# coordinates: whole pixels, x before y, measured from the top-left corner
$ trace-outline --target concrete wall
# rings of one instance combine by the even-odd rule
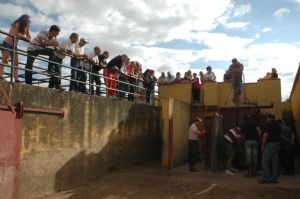
[[[92,97],[85,95],[72,92],[62,92],[50,89],[16,84],[9,89],[14,102],[23,101],[26,107],[31,107],[55,109],[65,110],[65,117],[61,119],[56,116],[36,114],[25,114],[23,124],[21,154],[20,198],[31,198],[56,191],[71,189],[81,184],[87,183],[99,178],[102,174],[108,170],[137,164],[146,159],[154,157],[160,158],[161,141],[160,126],[160,109],[147,105],[130,103],[126,101],[114,101],[110,99],[102,97]]]
[[[294,123],[296,128],[296,132],[297,136],[298,146],[300,146],[299,143],[300,145],[300,84],[299,77],[295,77],[298,79],[294,83],[293,89],[290,98],[290,102],[293,115],[295,123],[294,121]],[[300,66],[297,75],[300,76]]]
[[[240,97],[240,104],[247,104],[249,101],[251,104],[255,104],[263,106],[272,104],[273,102],[274,106],[272,109],[263,109],[261,113],[271,113],[275,114],[277,118],[282,118],[281,101],[281,86],[280,79],[274,79],[272,80],[260,80],[256,83],[246,83],[244,91]],[[203,94],[204,106],[218,106],[223,107],[230,106],[234,106],[232,101],[233,97],[233,94],[231,82],[207,82],[202,86]]]
[[[173,98],[161,98],[162,112],[162,163],[163,167],[174,167],[182,164],[187,161],[188,143],[188,132],[190,121],[190,105],[184,102],[178,101]],[[173,135],[171,141],[169,141],[170,135],[170,127],[173,131]],[[169,124],[172,117],[173,119],[173,124],[171,125]],[[169,166],[169,157],[171,161]],[[169,153],[171,148],[171,154]]]

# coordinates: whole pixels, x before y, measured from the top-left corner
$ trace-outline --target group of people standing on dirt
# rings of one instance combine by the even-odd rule
[[[239,169],[243,167],[241,162],[246,162],[247,174],[244,176],[250,178],[257,176],[257,171],[261,168],[261,179],[258,183],[265,184],[273,183],[278,184],[278,177],[280,173],[287,174],[295,174],[295,136],[291,128],[285,124],[284,120],[275,120],[275,116],[272,114],[267,114],[267,122],[264,128],[262,128],[255,122],[255,118],[249,115],[246,115],[242,124],[237,127],[231,128],[223,132],[222,141],[221,140],[222,149],[227,156],[225,175],[235,175],[240,171],[234,167],[233,161],[238,158]],[[199,118],[196,118],[190,127],[189,132],[189,169],[192,173],[198,171],[195,166],[198,155],[198,150],[197,141],[199,137],[205,139],[205,133],[203,121]],[[240,146],[244,146],[244,151],[242,152],[236,149]]]

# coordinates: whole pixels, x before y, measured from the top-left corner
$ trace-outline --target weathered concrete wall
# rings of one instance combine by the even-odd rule
[[[187,161],[188,147],[188,132],[190,121],[190,105],[184,102],[178,101],[173,98],[161,98],[162,112],[162,163],[163,167],[170,168],[177,166],[186,162]],[[170,127],[172,132],[171,141],[170,140]],[[170,121],[171,117],[173,121],[172,125],[170,125]]]
[[[76,186],[92,181],[100,177],[105,172],[111,169],[133,165],[152,157],[160,158],[160,113],[159,109],[147,105],[130,103],[126,101],[114,101],[108,98],[102,97],[92,97],[85,95],[72,92],[64,92],[43,88],[17,84],[9,89],[14,102],[23,101],[26,107],[57,109],[65,110],[65,117],[61,119],[56,116],[36,114],[25,114],[23,124],[21,153],[20,198],[31,198],[56,191],[71,189]]]

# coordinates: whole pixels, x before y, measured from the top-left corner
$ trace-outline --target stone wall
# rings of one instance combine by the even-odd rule
[[[124,100],[120,101],[104,97],[97,97],[71,92],[63,92],[56,90],[25,85],[15,84],[6,87],[15,102],[23,101],[26,107],[33,107],[47,109],[53,109],[64,110],[65,114],[64,118],[60,118],[56,116],[44,114],[24,114],[23,126],[22,133],[20,187],[19,194],[20,198],[32,198],[36,196],[43,195],[57,191],[71,189],[77,186],[94,181],[109,170],[134,165],[139,163],[144,160],[152,158],[160,158],[161,143],[160,124],[160,109],[148,105],[131,103]],[[4,103],[3,97],[0,93],[0,102]]]

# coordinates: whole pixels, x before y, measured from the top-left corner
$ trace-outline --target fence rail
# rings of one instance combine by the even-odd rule
[[[132,81],[123,81],[116,78],[116,79],[111,78],[104,75],[104,71],[109,69],[102,69],[102,73],[98,74],[91,71],[92,65],[90,65],[90,70],[83,69],[83,67],[79,68],[70,66],[63,63],[61,64],[48,59],[41,55],[33,56],[28,54],[27,50],[22,49],[17,47],[15,41],[18,39],[23,41],[29,43],[27,40],[0,30],[0,35],[9,36],[13,38],[13,49],[7,48],[1,45],[0,46],[1,51],[3,50],[7,51],[12,52],[13,56],[21,56],[24,58],[32,57],[40,62],[45,65],[51,63],[49,64],[57,65],[61,67],[61,75],[55,74],[47,74],[47,66],[33,65],[32,69],[25,68],[26,63],[21,61],[16,64],[14,58],[11,58],[11,64],[4,64],[1,60],[2,64],[1,63],[2,67],[10,67],[10,72],[4,70],[4,79],[9,79],[12,84],[13,82],[13,70],[24,71],[17,76],[25,79],[25,71],[29,71],[33,73],[32,84],[39,86],[48,83],[51,77],[55,77],[61,80],[65,80],[61,85],[62,87],[66,87],[70,86],[70,81],[75,82],[80,84],[84,84],[84,87],[88,86],[86,94],[91,94],[92,86],[100,89],[100,95],[105,95],[108,90],[112,90],[118,93],[123,93],[125,96],[132,95],[134,96],[134,101],[142,102],[147,100],[145,95],[147,90],[148,89],[143,86],[144,80],[135,75],[121,74],[128,79],[134,80]],[[81,81],[77,79],[71,79],[71,70],[78,72],[84,73],[88,76],[87,81]],[[119,87],[113,88],[107,87],[106,82],[108,80],[114,80],[118,85],[122,84],[127,85],[127,88],[121,90],[117,88]],[[154,95],[150,97],[151,103],[156,105],[158,93],[156,84]],[[105,81],[101,81],[100,85],[94,84],[91,83],[91,77],[93,76],[98,77]],[[70,58],[74,57],[68,54],[59,52],[60,53]],[[69,74],[64,76],[64,70],[68,70]],[[130,87],[133,87],[134,92],[130,92]],[[81,61],[90,64],[85,60],[81,59]],[[42,46],[35,44],[40,47],[47,48]],[[2,61],[2,52],[0,58]],[[57,52],[55,49],[50,49]],[[26,81],[20,81],[21,83]]]

